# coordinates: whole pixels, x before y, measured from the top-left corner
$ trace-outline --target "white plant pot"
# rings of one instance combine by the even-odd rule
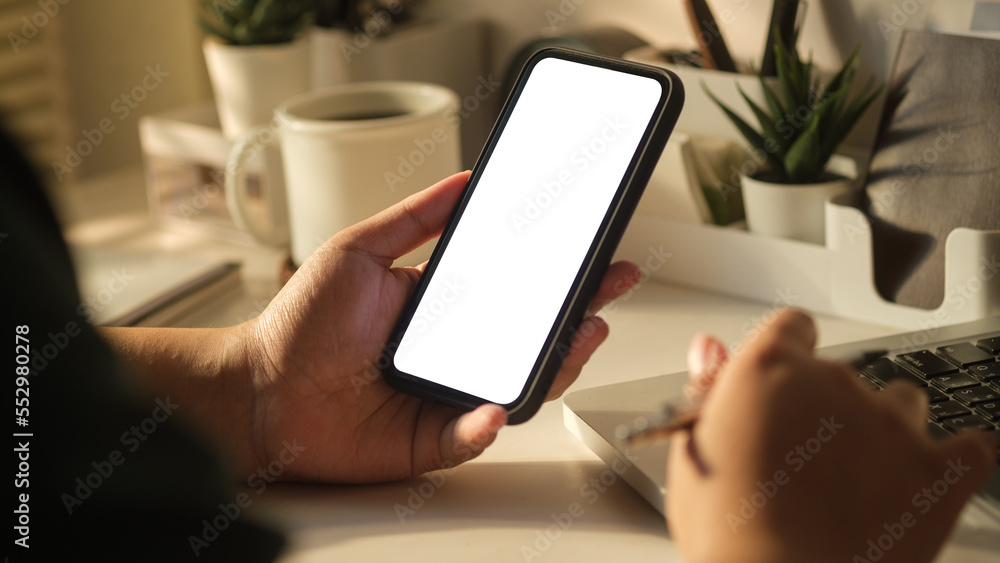
[[[748,176],[741,176],[741,185],[748,229],[755,233],[792,239],[819,245],[825,245],[825,203],[829,198],[851,190],[854,186],[854,179],[842,177],[826,182],[801,185],[777,184],[758,180]]]
[[[207,37],[202,45],[223,133],[230,138],[235,138],[258,126],[268,123],[272,117],[274,108],[286,99],[309,90],[310,71],[309,66],[309,42],[304,36],[292,43],[273,45],[245,46],[228,45],[213,37]]]
[[[345,29],[313,26],[309,31],[308,36],[310,52],[310,79],[311,89],[318,89],[350,82],[351,75],[348,68],[355,54],[354,33]]]

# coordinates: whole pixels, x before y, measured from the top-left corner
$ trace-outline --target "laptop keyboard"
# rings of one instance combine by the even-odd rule
[[[939,437],[971,429],[991,432],[1000,443],[1000,334],[970,342],[961,342],[879,358],[859,369],[861,380],[877,390],[896,380],[907,381],[923,389],[929,398],[928,427],[932,436]]]

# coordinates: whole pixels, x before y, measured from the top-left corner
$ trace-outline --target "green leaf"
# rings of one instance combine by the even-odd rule
[[[822,129],[823,115],[836,100],[835,95],[821,102],[812,109],[806,128],[791,146],[785,156],[783,163],[784,168],[790,180],[795,183],[807,183],[812,181],[820,175],[829,157],[823,158],[823,145],[821,139],[824,133]]]
[[[814,84],[816,84],[813,78],[813,56],[811,51],[810,53],[808,61],[804,67],[803,74],[801,78],[802,89],[802,96],[806,103],[811,106],[815,104],[816,100],[815,95],[816,94]]]
[[[702,88],[714,103],[720,107],[737,128],[752,148],[762,149],[766,146],[763,136],[759,133],[738,114],[731,109],[722,102],[708,89],[706,84],[702,82]],[[768,162],[777,165],[781,163],[764,150]]]
[[[779,82],[784,98],[784,106],[788,113],[794,113],[799,107],[808,106],[808,101],[803,93],[807,91],[808,87],[803,87],[801,83],[802,70],[797,55],[793,57],[780,41],[776,41],[775,45],[776,65]]]
[[[774,91],[773,88],[768,85],[762,74],[757,74],[761,87],[761,88],[772,115],[777,119],[783,117],[786,113],[786,111],[777,95]]]
[[[748,96],[739,84],[737,84],[737,90],[754,113],[761,127],[761,135],[764,145],[757,148],[764,148],[766,153],[773,154],[776,158],[781,159],[790,145],[790,141],[777,131],[776,119],[765,111]],[[772,151],[770,146],[766,142],[772,138],[777,147],[777,151]],[[779,115],[778,119],[782,119]]]
[[[833,124],[821,147],[821,155],[824,159],[824,163],[832,156],[838,146],[853,128],[860,117],[877,97],[883,92],[885,85],[881,84],[870,93],[857,98],[851,103],[840,117],[837,122]]]
[[[820,160],[819,125],[819,120],[811,120],[810,125],[791,146],[785,156],[783,163],[785,171],[791,183],[807,183],[816,177],[823,164]]]
[[[823,94],[827,95],[841,89],[842,85],[852,83],[859,63],[859,58],[861,45],[859,43],[845,62],[843,66],[828,84]]]
[[[204,16],[206,30],[230,42],[243,45],[269,44],[290,42],[310,24],[317,8],[316,0],[201,0],[201,11]]]

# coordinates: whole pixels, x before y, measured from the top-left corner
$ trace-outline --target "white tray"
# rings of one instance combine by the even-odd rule
[[[858,209],[840,204],[843,200],[836,198],[826,204],[826,246],[817,245],[754,234],[740,229],[677,222],[635,214],[615,257],[636,261],[654,279],[763,302],[776,307],[791,306],[861,321],[913,330],[932,330],[936,327],[1000,315],[1000,271],[994,273],[990,267],[1000,256],[1000,231],[954,230],[946,241],[945,300],[939,308],[930,311],[888,302],[879,295],[874,284],[871,230],[866,218]],[[671,255],[664,262],[661,256],[665,252]]]

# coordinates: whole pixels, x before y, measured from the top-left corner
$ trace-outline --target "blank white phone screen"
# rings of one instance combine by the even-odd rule
[[[632,159],[662,95],[662,87],[657,80],[548,57],[535,65],[486,165],[395,354],[395,367],[403,372],[499,404],[511,404],[520,395]]]

